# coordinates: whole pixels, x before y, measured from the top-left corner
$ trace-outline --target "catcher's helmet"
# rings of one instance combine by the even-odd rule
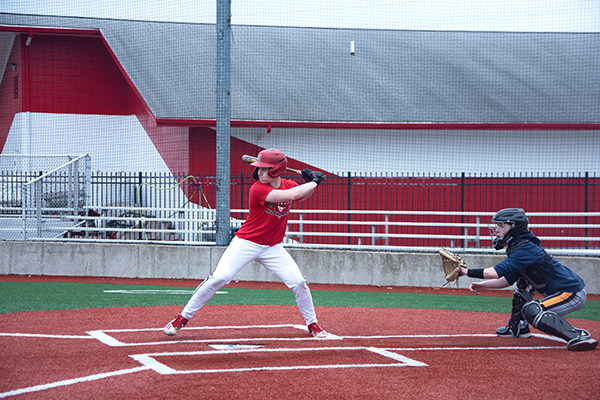
[[[287,159],[281,151],[273,149],[267,149],[260,152],[257,157],[257,161],[250,165],[260,168],[269,168],[268,175],[273,178],[281,176],[286,171],[287,165]]]
[[[524,210],[520,208],[509,208],[498,211],[492,218],[493,227],[490,227],[490,232],[492,236],[492,244],[495,249],[498,250],[502,249],[506,244],[519,235],[527,230],[528,226],[528,218],[527,218]],[[497,223],[504,223],[510,226],[507,232],[501,237],[497,236],[493,229],[495,229]]]

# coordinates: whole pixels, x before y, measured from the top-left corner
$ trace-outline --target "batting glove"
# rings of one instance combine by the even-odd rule
[[[314,177],[315,179],[314,173],[315,172],[309,169],[303,169],[302,172],[302,176],[306,183],[313,181]]]
[[[314,176],[311,182],[315,182],[317,185],[317,186],[325,179],[325,175],[322,172],[316,171],[313,172]]]

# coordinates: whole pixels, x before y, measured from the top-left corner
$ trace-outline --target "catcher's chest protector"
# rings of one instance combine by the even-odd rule
[[[545,296],[547,291],[547,273],[555,277],[555,271],[552,262],[552,256],[543,249],[545,256],[544,261],[540,264],[530,266],[520,271],[521,277],[534,287],[537,292]],[[509,248],[506,253],[510,254],[519,247],[528,242],[530,240],[524,239]]]

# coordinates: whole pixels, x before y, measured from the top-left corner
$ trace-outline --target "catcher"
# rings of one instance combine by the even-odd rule
[[[528,220],[523,209],[517,208],[499,210],[493,217],[490,229],[493,247],[498,251],[506,247],[507,258],[495,266],[483,269],[470,269],[461,264],[459,276],[467,276],[486,280],[471,283],[470,288],[472,293],[477,294],[484,289],[498,289],[507,287],[516,283],[516,288],[513,295],[511,316],[507,326],[498,328],[496,332],[498,336],[527,338],[531,336],[529,325],[545,333],[561,338],[567,342],[567,349],[571,351],[584,351],[596,349],[598,342],[585,330],[574,327],[562,317],[582,308],[586,301],[585,283],[579,276],[545,251],[540,245],[541,241],[528,230]],[[533,299],[535,291],[545,297],[538,301]]]

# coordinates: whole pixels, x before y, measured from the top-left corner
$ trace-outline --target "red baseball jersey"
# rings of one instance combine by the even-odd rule
[[[238,237],[258,244],[272,246],[281,243],[284,238],[292,202],[276,203],[265,202],[265,200],[268,194],[274,189],[268,185],[257,182],[250,188],[249,201],[249,214],[242,226],[236,233]],[[299,185],[296,182],[288,179],[281,179],[281,185],[279,190],[286,190]]]

